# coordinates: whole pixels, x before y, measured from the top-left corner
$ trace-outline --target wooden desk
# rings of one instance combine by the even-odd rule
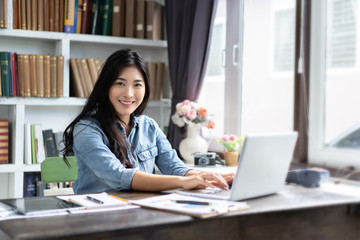
[[[234,239],[244,239],[248,240],[257,239],[293,239],[360,240],[360,194],[356,197],[337,194],[319,189],[310,189],[294,186],[286,186],[284,190],[276,194],[260,198],[249,200],[250,209],[243,211],[207,219],[197,219],[187,216],[146,209],[134,209],[118,211],[35,218],[0,221],[0,239],[113,239],[152,240],[191,239],[219,239],[223,240]],[[115,195],[130,199],[136,199],[155,195],[148,193],[119,193]]]

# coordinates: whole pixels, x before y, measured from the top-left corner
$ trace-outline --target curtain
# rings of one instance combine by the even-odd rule
[[[294,130],[298,131],[298,139],[294,153],[294,161],[300,163],[306,163],[308,154],[308,128],[309,96],[309,77],[310,55],[310,39],[311,7],[311,0],[297,0],[296,9],[296,43],[295,50],[296,48],[295,57],[295,79],[294,124]]]
[[[176,104],[186,99],[193,101],[198,99],[205,73],[209,51],[212,30],[217,4],[217,0],[165,0],[165,12],[168,47],[169,65],[171,88],[173,94],[171,108],[171,116],[175,111]],[[168,134],[168,138],[173,147],[178,150],[179,143],[185,136],[185,128],[180,128],[172,123],[170,118]]]

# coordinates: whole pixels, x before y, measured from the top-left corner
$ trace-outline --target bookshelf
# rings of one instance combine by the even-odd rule
[[[9,164],[0,164],[0,198],[16,198],[23,197],[23,189],[24,173],[29,172],[40,172],[40,164],[28,165],[24,164],[24,124],[27,123],[33,124],[37,123],[41,125],[43,129],[53,129],[55,132],[63,130],[79,112],[85,103],[86,99],[70,97],[70,69],[69,62],[70,58],[90,58],[97,57],[101,59],[105,59],[113,52],[122,48],[131,48],[137,50],[143,56],[146,61],[165,62],[165,74],[163,95],[163,99],[150,101],[145,113],[156,120],[162,129],[168,125],[171,104],[170,100],[171,94],[169,79],[168,65],[167,44],[166,40],[159,41],[145,39],[105,36],[82,34],[70,34],[66,33],[24,30],[12,29],[12,0],[6,0],[8,7],[8,29],[0,29],[0,51],[10,51],[22,54],[60,55],[64,55],[64,85],[63,87],[64,97],[60,98],[40,98],[30,97],[26,98],[16,97],[0,97],[0,118],[9,119]]]

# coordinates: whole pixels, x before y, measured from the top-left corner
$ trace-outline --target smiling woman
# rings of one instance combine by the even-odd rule
[[[74,193],[80,193],[101,192],[111,190],[134,190],[157,191],[181,187],[186,189],[203,188],[214,185],[227,189],[233,178],[233,174],[222,175],[214,173],[202,172],[188,169],[179,158],[164,134],[153,119],[142,114],[150,97],[149,75],[146,63],[138,53],[129,49],[116,51],[107,59],[91,94],[82,111],[66,129],[64,135],[64,157],[73,151],[77,159],[78,169],[78,178],[74,184]],[[153,175],[155,164],[164,175]]]

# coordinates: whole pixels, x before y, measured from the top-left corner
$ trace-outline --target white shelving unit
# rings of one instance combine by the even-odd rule
[[[54,132],[63,131],[68,124],[72,121],[82,108],[86,100],[69,96],[70,82],[70,75],[69,58],[95,58],[106,59],[110,54],[119,49],[126,48],[131,48],[138,51],[142,55],[146,61],[165,62],[164,99],[156,101],[150,101],[145,113],[156,120],[162,129],[168,124],[170,112],[170,107],[171,103],[169,99],[171,94],[169,80],[167,46],[167,41],[157,41],[142,39],[106,36],[82,34],[72,34],[53,32],[22,30],[12,29],[12,0],[8,0],[8,25],[9,29],[0,29],[0,51],[7,51],[16,52],[20,54],[64,55],[64,98],[32,98],[10,97],[0,97],[0,118],[4,118],[9,120],[10,133],[9,144],[10,155],[9,164],[0,164],[0,198],[18,198],[23,196],[23,184],[25,172],[40,172],[40,164],[30,165],[24,165],[24,123],[41,124],[43,129],[47,129],[52,128]]]

